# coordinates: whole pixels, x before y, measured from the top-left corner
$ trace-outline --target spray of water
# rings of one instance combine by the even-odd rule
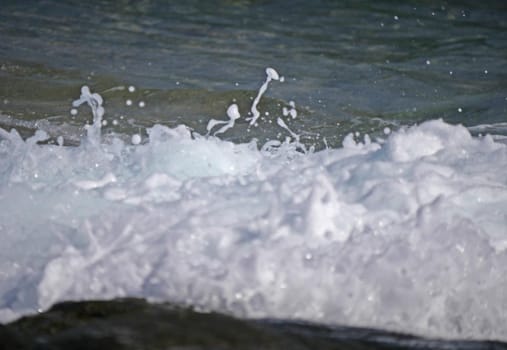
[[[342,148],[303,153],[297,136],[288,123],[295,113],[282,110],[276,126],[288,133],[288,141],[269,140],[259,150],[256,143],[234,144],[214,136],[193,134],[185,125],[172,128],[158,125],[148,128],[145,142],[125,142],[118,138],[100,139],[103,111],[102,98],[84,86],[74,106],[86,104],[92,108],[93,122],[82,145],[75,147],[37,143],[48,138],[43,131],[24,141],[16,131],[0,130],[0,318],[4,322],[64,300],[138,296],[156,300],[168,300],[248,317],[278,317],[384,328],[447,337],[494,338],[506,340],[507,280],[507,146],[489,136],[473,137],[465,127],[435,120],[389,132],[383,140],[360,139],[352,134],[345,138]],[[208,123],[208,134],[223,135],[241,116],[234,104],[227,111],[228,120]],[[252,106],[252,125],[258,123],[257,105],[270,80],[282,80],[274,70],[267,69],[267,78]]]

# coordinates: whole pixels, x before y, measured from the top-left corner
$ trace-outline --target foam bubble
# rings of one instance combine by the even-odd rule
[[[275,69],[271,68],[266,68],[266,73],[268,77],[269,78],[273,80],[278,80],[280,79],[279,75]]]
[[[233,104],[228,107],[227,112],[228,117],[232,120],[235,120],[240,118],[240,115],[237,104]]]
[[[131,140],[132,144],[137,145],[141,143],[141,136],[138,134],[134,134],[133,136],[132,134]]]

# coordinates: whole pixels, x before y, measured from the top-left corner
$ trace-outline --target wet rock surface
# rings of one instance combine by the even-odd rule
[[[376,330],[347,327],[335,327],[299,322],[275,320],[244,320],[213,312],[206,313],[170,304],[152,304],[140,299],[119,299],[110,301],[68,302],[57,304],[46,312],[33,316],[27,316],[6,325],[0,325],[0,349],[110,349],[220,349],[372,349],[507,349],[507,343],[489,341],[464,341],[434,340]]]

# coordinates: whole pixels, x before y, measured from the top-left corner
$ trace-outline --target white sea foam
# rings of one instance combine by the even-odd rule
[[[270,143],[259,151],[255,143],[235,144],[212,137],[194,135],[185,127],[169,128],[157,125],[149,129],[146,143],[132,145],[115,138],[106,142],[83,142],[78,148],[36,144],[48,136],[41,132],[24,142],[15,131],[0,131],[0,319],[4,321],[45,308],[60,300],[136,296],[181,302],[249,317],[286,317],[342,324],[379,327],[446,337],[496,338],[506,340],[507,304],[507,147],[488,136],[474,139],[465,128],[436,120],[388,134],[386,141],[357,140],[349,134],[342,148],[303,154],[291,143]],[[96,141],[99,132],[91,126],[88,135]]]

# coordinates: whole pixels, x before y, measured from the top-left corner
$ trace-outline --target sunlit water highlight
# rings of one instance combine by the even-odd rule
[[[168,300],[247,317],[294,318],[336,324],[376,327],[434,336],[499,339],[507,340],[505,329],[507,322],[507,146],[488,135],[474,138],[466,127],[433,120],[387,134],[383,140],[349,134],[340,148],[312,151],[301,144],[285,122],[298,114],[281,111],[278,126],[288,137],[285,142],[235,144],[212,136],[200,136],[183,125],[173,128],[155,125],[147,130],[147,138],[102,137],[102,98],[85,87],[74,107],[86,102],[93,110],[93,121],[78,147],[64,147],[63,143],[40,145],[48,136],[41,131],[24,141],[15,130],[0,130],[0,321],[7,321],[64,300],[141,296],[154,300]],[[208,123],[208,132],[218,134],[241,117],[233,103],[222,121]],[[250,123],[262,122],[254,100]],[[277,72],[268,70],[264,90],[271,79],[280,80]]]

